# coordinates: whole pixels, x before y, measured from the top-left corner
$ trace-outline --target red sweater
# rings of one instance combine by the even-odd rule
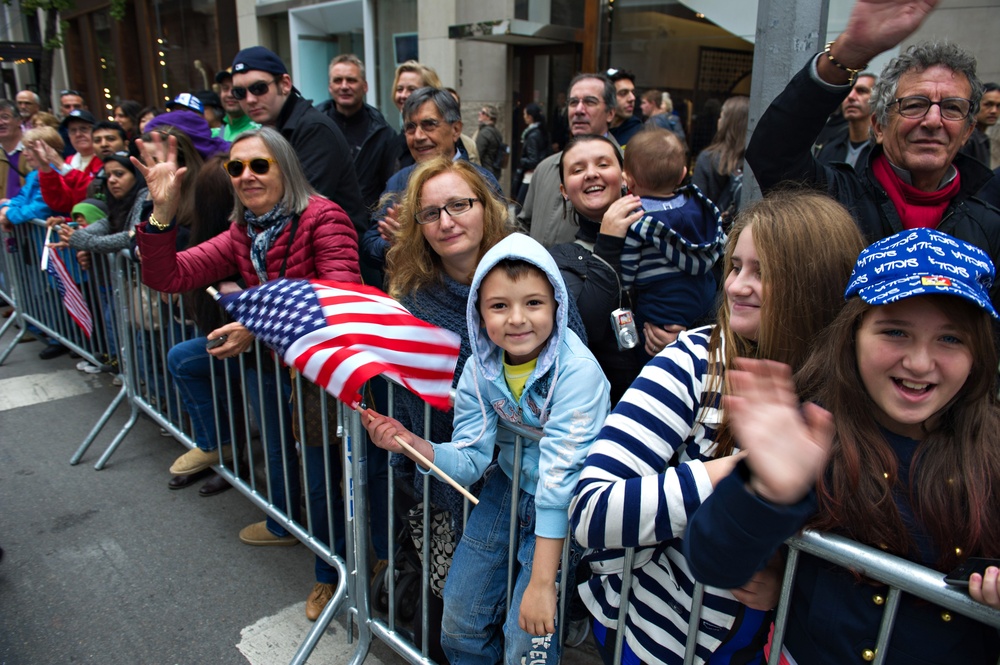
[[[179,293],[214,284],[238,271],[249,288],[260,284],[250,258],[250,239],[247,234],[245,221],[233,222],[228,232],[222,233],[205,242],[177,254],[175,247],[176,229],[162,233],[148,232],[144,223],[137,236],[142,266],[142,281],[155,290],[168,293]],[[346,282],[360,282],[356,231],[350,219],[339,205],[321,197],[314,196],[301,216],[291,247],[287,246],[292,222],[281,231],[267,254],[268,280],[277,279],[287,254],[285,277],[304,279],[318,278]]]
[[[53,211],[68,211],[86,198],[87,189],[94,177],[103,168],[103,161],[95,154],[84,171],[72,170],[63,175],[54,169],[47,172],[39,172],[39,179],[42,195],[45,202]],[[67,164],[72,159],[68,157]]]

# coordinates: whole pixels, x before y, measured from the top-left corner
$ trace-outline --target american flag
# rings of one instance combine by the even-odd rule
[[[62,301],[70,316],[90,339],[93,325],[91,313],[80,290],[70,275],[63,261],[57,252],[46,248],[47,254],[47,260],[43,260],[45,269],[53,278]]]
[[[350,405],[361,402],[360,389],[369,378],[382,374],[402,384],[436,408],[450,409],[450,392],[460,348],[460,338],[453,332],[436,327],[411,315],[404,307],[379,290],[368,286],[319,280],[278,279],[240,293],[221,296],[219,301],[235,319],[281,355],[286,364],[296,368],[308,379]]]

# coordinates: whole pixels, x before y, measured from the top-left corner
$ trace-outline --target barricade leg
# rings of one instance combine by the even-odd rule
[[[0,365],[3,364],[8,356],[21,340],[24,336],[26,332],[26,324],[22,321],[16,309],[6,322],[0,330],[0,339],[10,326],[14,325],[16,321],[20,321],[19,329],[13,339],[3,351],[0,355]]]
[[[117,316],[112,316],[107,319],[118,324],[121,329],[117,331],[117,339],[122,345],[119,350],[106,345],[111,342],[104,340],[109,356],[117,355],[123,384],[114,399],[80,445],[70,460],[71,466],[79,463],[85,453],[122,402],[128,399],[130,408],[129,418],[94,465],[95,470],[101,470],[138,420],[138,410],[136,403],[134,364],[135,353],[134,340],[125,321],[131,321],[129,314],[130,304],[125,294],[130,292],[132,283],[137,282],[137,269],[124,254],[108,256],[93,255],[93,261],[97,264],[107,263],[115,269],[105,269],[106,278],[110,279],[114,275],[114,295],[108,305],[118,308]],[[89,361],[102,366],[102,361],[91,354]],[[96,274],[101,270],[100,265],[95,265]],[[103,313],[98,312],[94,315],[104,317]],[[110,336],[112,331],[105,331],[106,336]]]

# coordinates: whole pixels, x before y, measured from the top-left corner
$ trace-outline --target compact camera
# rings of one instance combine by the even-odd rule
[[[611,312],[611,318],[612,326],[617,344],[620,350],[632,349],[638,345],[639,339],[632,310],[625,308],[621,308]]]

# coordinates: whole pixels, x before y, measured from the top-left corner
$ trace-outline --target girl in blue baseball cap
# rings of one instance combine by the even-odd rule
[[[998,356],[990,322],[998,315],[988,295],[995,269],[984,251],[933,229],[918,229],[893,235],[866,248],[859,257],[844,295],[849,302],[817,342],[809,359],[793,379],[787,366],[767,361],[745,361],[730,375],[734,393],[726,400],[738,445],[749,454],[689,521],[684,551],[699,582],[729,588],[744,583],[789,537],[804,527],[837,534],[946,573],[970,557],[1000,558],[1000,426],[996,382]],[[887,588],[803,553],[796,574],[782,663],[841,663],[873,659]],[[887,657],[889,663],[997,663],[1000,639],[994,628],[920,600],[902,596]],[[975,600],[1000,609],[997,567],[970,576],[969,592]],[[800,407],[798,397],[814,402]]]

